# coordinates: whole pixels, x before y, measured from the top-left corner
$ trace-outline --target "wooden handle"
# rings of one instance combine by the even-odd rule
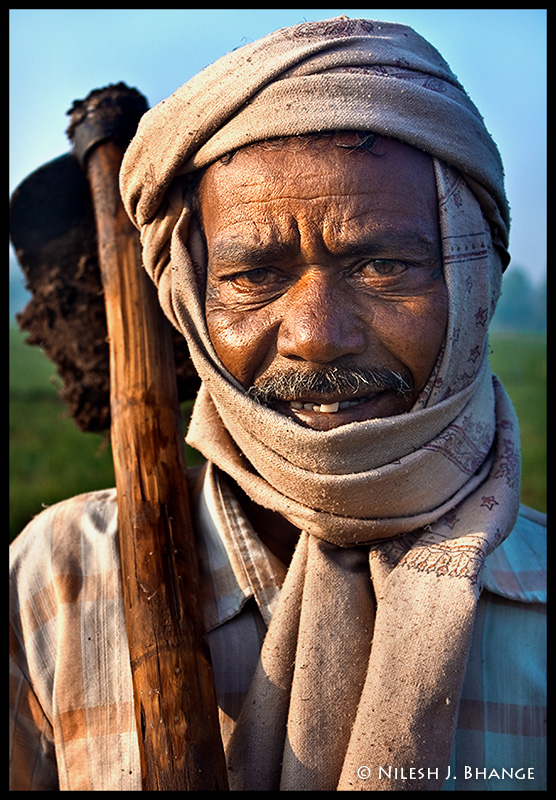
[[[119,194],[118,175],[124,148],[112,140],[96,145],[87,157],[87,170],[96,216],[100,265],[105,296],[111,367],[111,435],[116,479],[123,585],[141,762],[143,791],[227,789],[227,774],[221,740],[210,655],[202,624],[197,559],[189,507],[184,447],[169,325],[158,304],[155,289],[141,265],[139,238],[123,207]]]

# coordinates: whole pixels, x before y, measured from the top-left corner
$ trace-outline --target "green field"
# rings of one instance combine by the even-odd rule
[[[519,418],[522,444],[522,502],[545,513],[547,492],[546,461],[547,456],[546,439],[547,429],[546,418],[547,342],[544,334],[508,333],[491,333],[491,361],[492,369],[502,382],[511,398]]]
[[[82,492],[115,485],[108,437],[78,431],[59,398],[54,367],[38,348],[25,345],[21,332],[10,327],[10,540],[45,506]],[[506,387],[516,407],[522,431],[523,461],[522,502],[542,511],[546,511],[546,337],[538,334],[496,333],[491,336],[491,360],[494,370]],[[189,464],[198,459],[197,454],[188,451]]]

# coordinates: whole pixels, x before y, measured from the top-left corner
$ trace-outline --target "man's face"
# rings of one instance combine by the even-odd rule
[[[442,272],[437,198],[431,157],[407,145],[379,137],[372,153],[342,148],[330,140],[313,141],[304,148],[291,141],[281,148],[240,150],[228,164],[218,162],[207,169],[198,191],[208,258],[206,312],[209,334],[221,361],[246,389],[259,387],[265,403],[313,430],[327,430],[347,423],[403,413],[411,408],[433,369],[446,330],[447,294]]]

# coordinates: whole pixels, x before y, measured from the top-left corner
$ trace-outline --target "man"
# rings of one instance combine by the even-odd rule
[[[545,789],[543,730],[543,528],[534,512],[519,507],[519,433],[511,403],[488,367],[488,328],[506,265],[509,219],[499,155],[476,110],[437,51],[406,26],[341,18],[281,30],[220,59],[145,116],[125,156],[120,184],[126,209],[141,232],[144,260],[167,316],[184,333],[202,383],[187,438],[208,460],[197,478],[194,505],[203,583],[205,620],[213,661],[223,739],[232,790]],[[14,544],[14,789],[140,789],[116,539],[115,492],[100,492],[63,502],[40,515]]]

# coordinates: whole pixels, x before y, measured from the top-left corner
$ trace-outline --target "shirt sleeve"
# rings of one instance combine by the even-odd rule
[[[10,776],[9,787],[10,791],[38,791],[59,790],[52,726],[29,682],[24,663],[24,655],[18,643],[12,639],[9,673],[10,689]]]
[[[41,512],[10,546],[10,786],[11,790],[136,790],[140,782],[137,741],[117,542],[117,521],[115,491],[106,490],[70,498]]]

